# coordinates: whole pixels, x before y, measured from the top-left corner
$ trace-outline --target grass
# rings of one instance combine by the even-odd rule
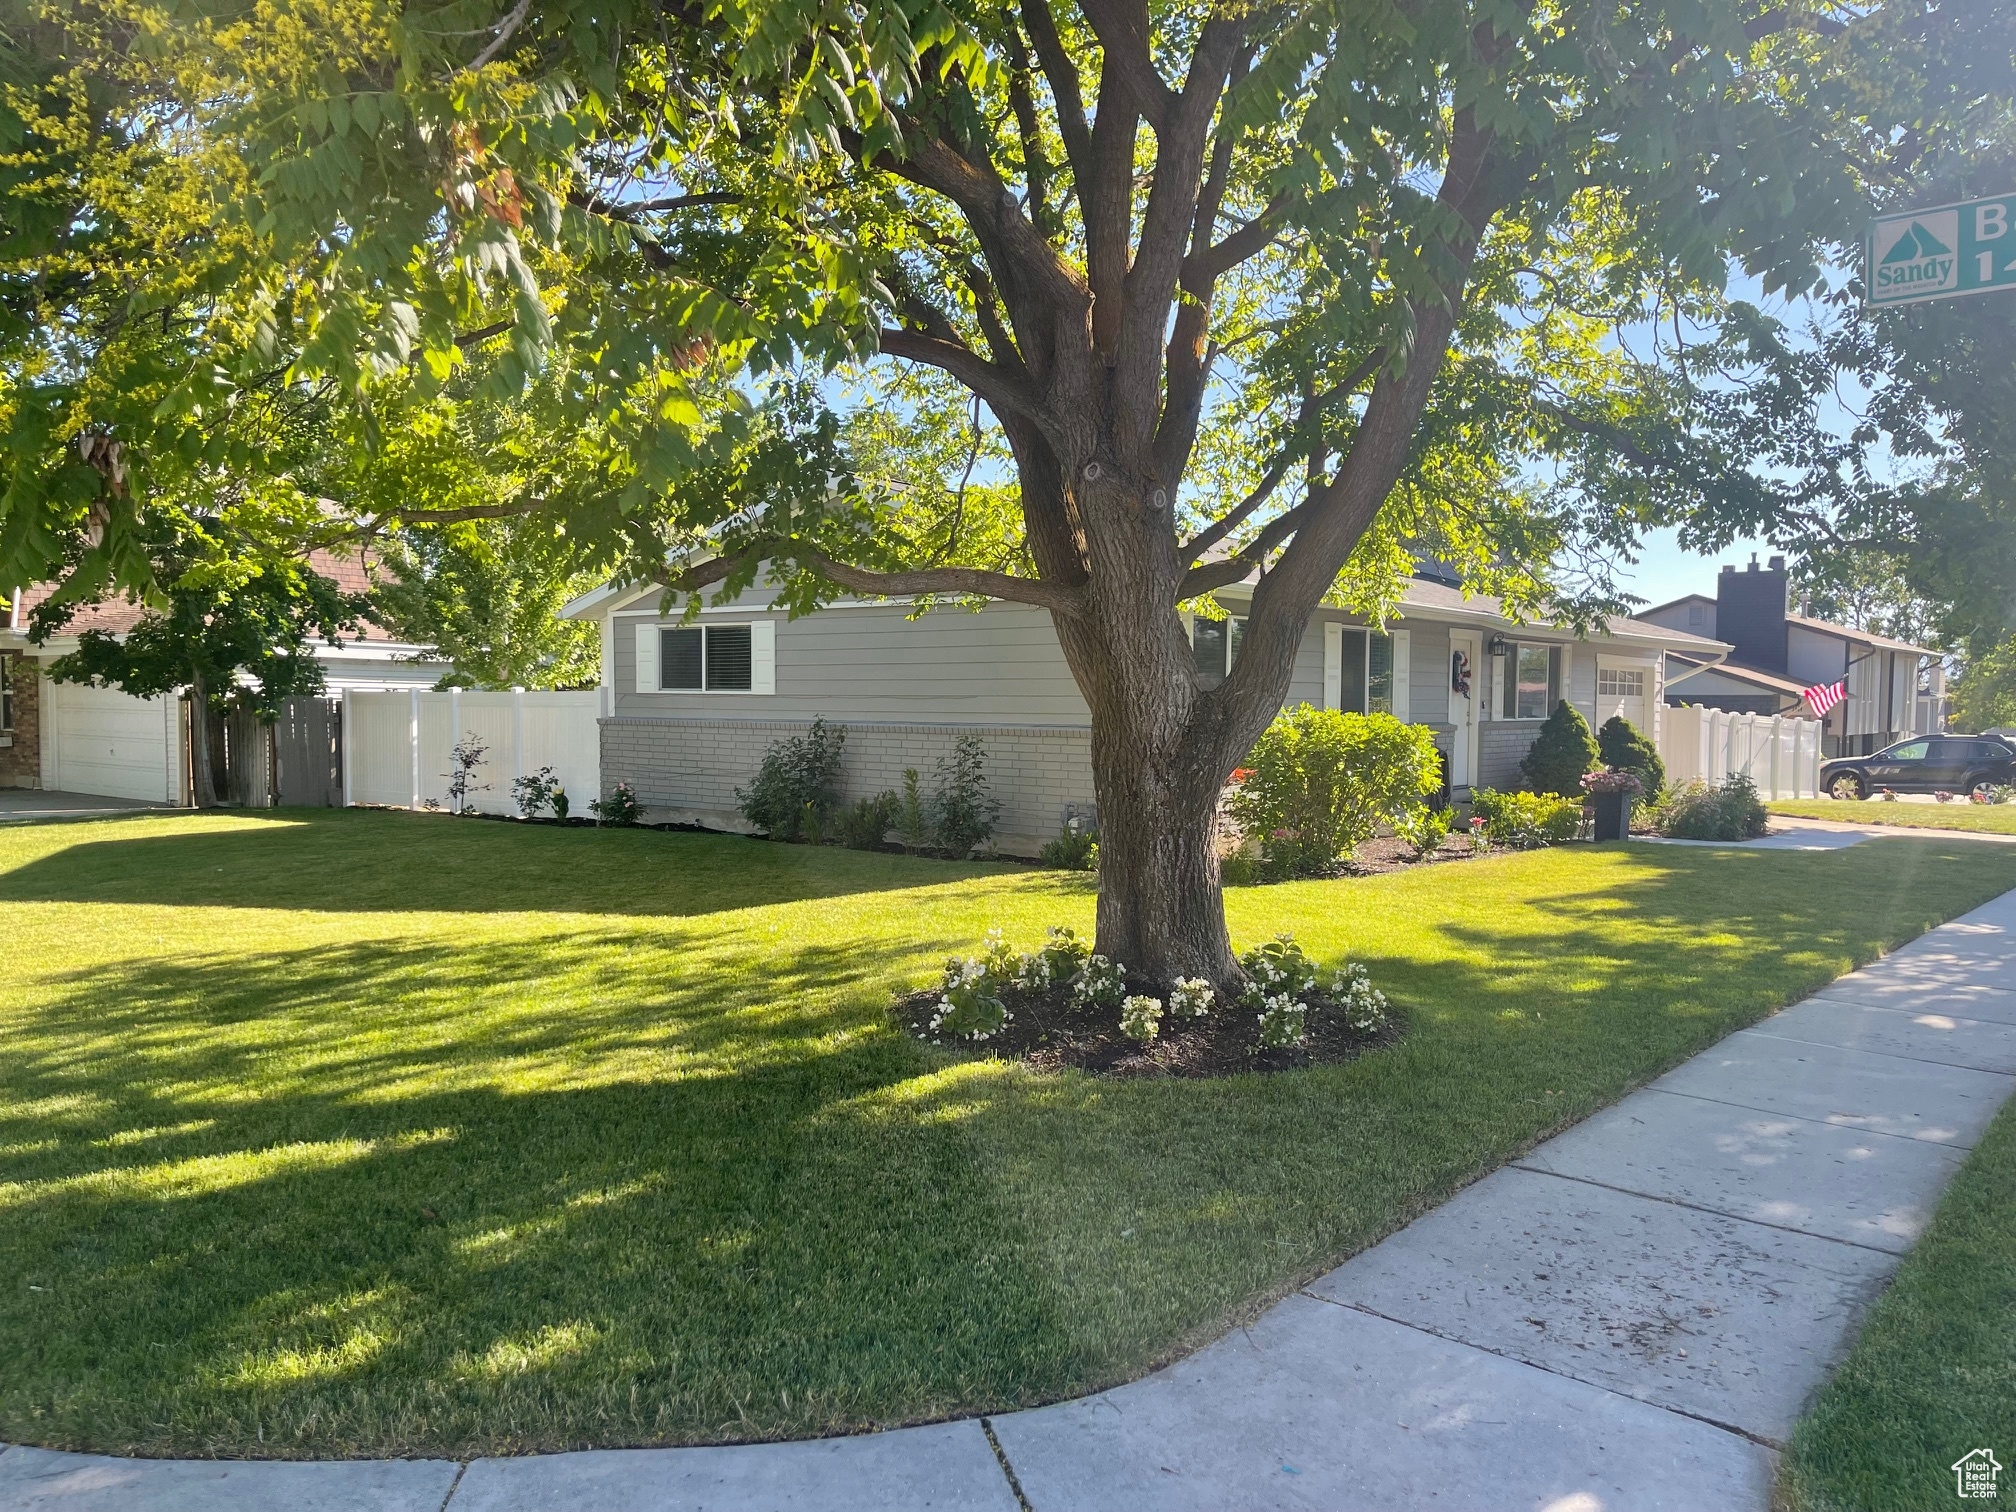
[[[692,835],[533,828],[360,810],[160,816],[0,829],[0,1361],[0,1440],[150,1454],[309,1455],[483,1452],[808,1435],[1049,1400],[1130,1377],[1220,1331],[1545,1136],[1776,1006],[2016,883],[2016,849],[1923,838],[1821,853],[1587,845],[1351,880],[1232,890],[1227,899],[1236,942],[1291,929],[1322,962],[1362,958],[1409,1021],[1402,1045],[1351,1064],[1205,1082],[1108,1082],[926,1052],[890,1028],[888,1002],[996,923],[1025,945],[1054,922],[1090,929],[1089,878]]]
[[[1873,1311],[1851,1355],[1819,1394],[1796,1430],[1780,1472],[1777,1501],[1783,1512],[1910,1512],[1955,1504],[1952,1464],[1974,1449],[1989,1447],[2008,1471],[2016,1444],[2016,1101],[2005,1107],[1953,1180],[1929,1228]]]
[[[1910,828],[2016,835],[2016,804],[1980,804],[1958,801],[1946,804],[1824,800],[1773,801],[1766,806],[1775,815]]]

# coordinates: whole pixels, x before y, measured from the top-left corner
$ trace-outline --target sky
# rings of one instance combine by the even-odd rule
[[[1642,544],[1636,566],[1623,566],[1617,576],[1626,591],[1644,599],[1646,607],[1662,604],[1688,593],[1716,594],[1716,577],[1723,563],[1747,566],[1753,551],[1763,563],[1776,550],[1765,541],[1741,540],[1712,556],[1702,556],[1680,548],[1673,529],[1651,532]]]

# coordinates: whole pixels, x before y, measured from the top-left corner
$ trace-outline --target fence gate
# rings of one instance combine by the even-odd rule
[[[275,754],[277,802],[285,806],[340,806],[342,802],[342,701],[313,695],[286,698],[273,732]]]

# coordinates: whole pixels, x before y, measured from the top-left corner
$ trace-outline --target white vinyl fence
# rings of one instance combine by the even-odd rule
[[[1822,726],[1819,721],[1758,714],[1738,714],[1698,707],[1669,707],[1661,711],[1660,752],[1671,786],[1697,779],[1717,785],[1731,772],[1747,773],[1766,799],[1818,797]]]
[[[598,692],[348,691],[344,694],[343,741],[344,802],[412,807],[447,806],[452,749],[458,742],[482,744],[485,758],[472,772],[468,802],[482,813],[513,814],[512,779],[548,766],[569,796],[574,816],[587,817],[587,803],[600,796],[599,697]]]

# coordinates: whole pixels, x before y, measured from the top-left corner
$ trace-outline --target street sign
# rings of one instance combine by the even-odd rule
[[[1881,307],[2016,287],[2016,194],[1880,217],[1871,223],[1865,242],[1866,303]]]

